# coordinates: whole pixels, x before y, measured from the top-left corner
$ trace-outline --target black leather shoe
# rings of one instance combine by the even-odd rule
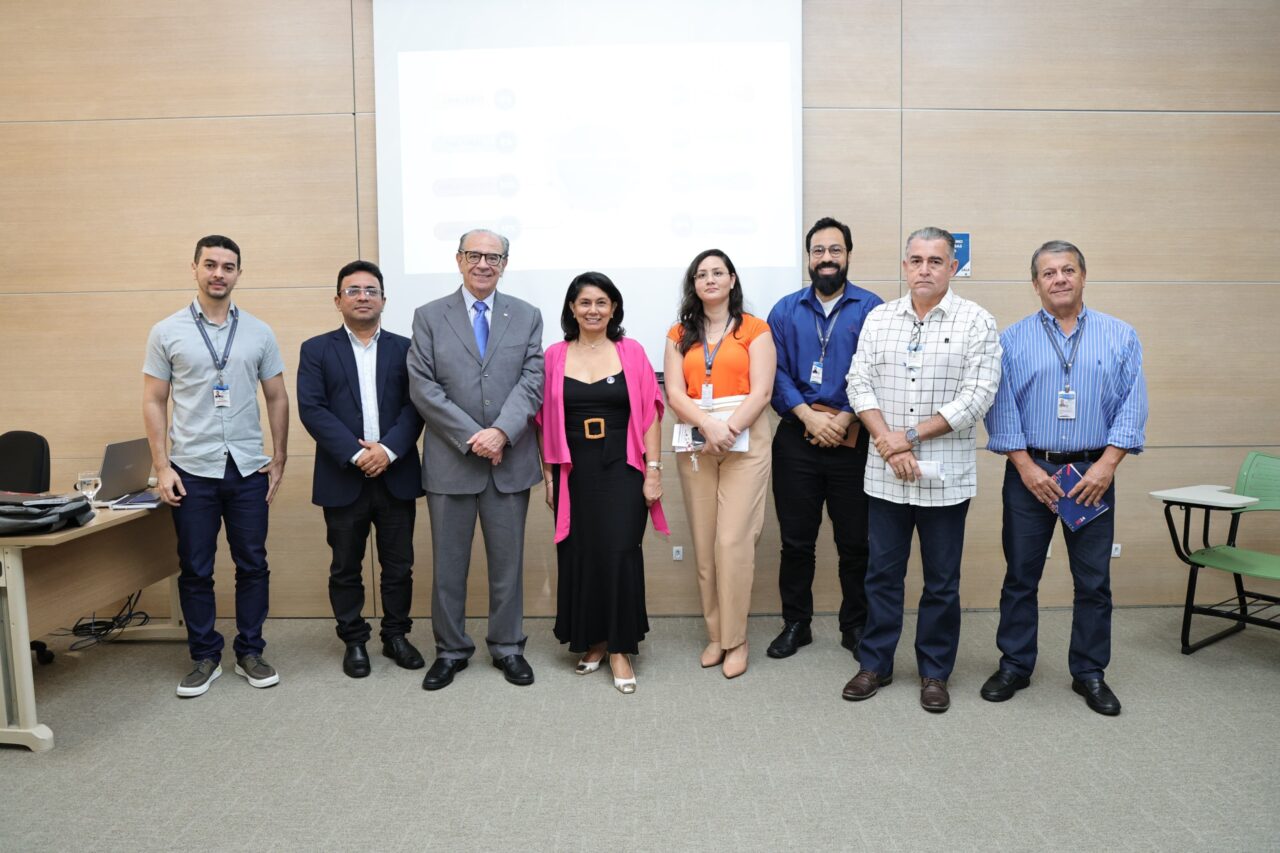
[[[351,678],[362,678],[368,676],[371,671],[370,659],[364,642],[351,642],[347,644],[342,664],[344,673]]]
[[[845,648],[851,652],[854,658],[860,662],[860,647],[863,631],[863,627],[859,627],[846,631],[842,631],[841,646]]]
[[[989,677],[980,689],[980,695],[984,700],[992,702],[1002,702],[1012,698],[1017,691],[1029,686],[1030,682],[1029,677],[1017,675],[1004,669],[998,669],[996,673]]]
[[[504,676],[507,681],[518,686],[526,686],[534,683],[534,675],[533,670],[522,655],[514,654],[499,658],[494,658],[493,666],[503,671]]]
[[[387,638],[383,640],[382,654],[395,661],[399,667],[412,670],[420,669],[425,666],[425,662],[419,651],[402,635]]]
[[[467,659],[453,659],[437,657],[425,675],[422,686],[424,690],[436,690],[447,686],[452,683],[456,673],[461,671],[467,667],[468,663]]]
[[[782,631],[772,642],[766,650],[766,654],[771,658],[780,659],[789,657],[795,654],[799,648],[812,643],[812,636],[810,624],[802,622],[786,622]]]
[[[1073,679],[1072,686],[1073,691],[1083,696],[1089,708],[1097,713],[1108,716],[1118,716],[1121,710],[1121,703],[1102,678],[1090,678],[1088,679]]]

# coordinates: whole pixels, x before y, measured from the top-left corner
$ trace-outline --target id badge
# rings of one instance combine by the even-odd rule
[[[227,408],[231,406],[231,401],[229,391],[229,387],[221,384],[218,384],[213,387],[213,400],[215,408]]]
[[[820,385],[823,381],[823,361],[814,361],[812,364],[810,378],[810,383],[814,385]]]
[[[1063,420],[1071,420],[1076,419],[1076,392],[1069,390],[1060,390],[1057,396],[1057,403],[1058,419]]]
[[[713,384],[708,382],[702,385],[700,405],[704,408],[709,409],[713,407],[714,391]]]
[[[907,368],[913,370],[919,370],[922,366],[922,353],[919,351],[910,351],[907,355],[906,364]]]

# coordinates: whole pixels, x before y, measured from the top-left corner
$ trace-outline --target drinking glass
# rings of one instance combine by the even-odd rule
[[[87,471],[79,473],[75,488],[89,499],[91,504],[101,487],[101,479],[98,471]]]

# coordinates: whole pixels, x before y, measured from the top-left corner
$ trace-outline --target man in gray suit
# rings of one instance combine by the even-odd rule
[[[432,623],[438,655],[423,680],[423,689],[434,690],[448,686],[476,649],[465,629],[466,585],[476,518],[480,519],[488,562],[489,594],[488,649],[495,665],[512,684],[529,685],[535,677],[523,654],[523,540],[530,488],[541,479],[539,456],[531,420],[541,404],[543,383],[542,319],[538,308],[496,290],[508,260],[508,239],[485,229],[463,234],[456,257],[464,283],[458,291],[416,309],[407,361],[411,398],[425,422],[423,473],[433,544]]]

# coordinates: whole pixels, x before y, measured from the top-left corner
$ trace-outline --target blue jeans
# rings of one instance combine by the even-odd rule
[[[237,658],[250,654],[261,654],[265,646],[261,630],[269,608],[269,576],[265,545],[268,528],[268,475],[255,472],[242,477],[229,455],[222,479],[200,477],[175,468],[187,493],[172,513],[176,533],[180,572],[178,584],[183,616],[187,624],[189,649],[193,661],[208,659],[220,661],[225,639],[215,630],[216,607],[213,576],[218,533],[225,518],[227,540],[235,568],[237,636],[232,644]]]
[[[1006,464],[1003,492],[1003,546],[1007,568],[1002,590],[997,645],[1002,653],[1000,668],[1024,676],[1031,675],[1037,659],[1038,589],[1053,531],[1061,519],[1027,490],[1012,462]],[[1102,497],[1111,508],[1075,532],[1062,525],[1074,586],[1074,603],[1068,663],[1073,678],[1101,678],[1110,658],[1112,598],[1109,581],[1110,553],[1114,536],[1115,482]],[[1060,466],[1041,460],[1034,460],[1046,473],[1053,474]],[[1083,475],[1092,463],[1073,463]]]
[[[866,580],[868,618],[860,649],[861,668],[877,673],[883,679],[892,675],[896,647],[902,630],[905,576],[914,531],[919,531],[924,584],[920,600],[915,645],[919,676],[947,680],[955,665],[961,619],[959,584],[965,525],[969,501],[939,507],[899,504],[869,496],[869,562]]]

